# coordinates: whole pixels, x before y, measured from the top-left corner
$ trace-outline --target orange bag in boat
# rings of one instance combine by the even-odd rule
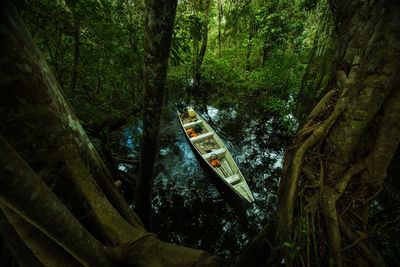
[[[193,132],[191,135],[191,138],[196,137],[199,135]]]
[[[220,166],[221,166],[221,164],[219,160],[220,159],[216,159],[211,161],[210,162],[211,166],[215,167]]]
[[[189,136],[190,135],[194,132],[193,129],[189,128],[191,129],[187,129],[186,132]]]

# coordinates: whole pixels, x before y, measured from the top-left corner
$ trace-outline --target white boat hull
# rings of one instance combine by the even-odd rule
[[[200,157],[217,176],[230,188],[239,196],[251,203],[254,202],[254,198],[245,179],[231,155],[222,141],[210,126],[199,114],[195,113],[195,117],[190,117],[182,113],[177,112],[181,125],[189,141]],[[198,125],[202,126],[202,131],[197,133],[198,136],[191,137],[187,132],[188,129],[193,129]],[[213,167],[209,162],[217,157],[221,165]]]

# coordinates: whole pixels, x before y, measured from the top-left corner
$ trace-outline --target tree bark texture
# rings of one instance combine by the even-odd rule
[[[310,53],[306,70],[302,80],[297,102],[296,111],[296,116],[302,123],[320,99],[330,90],[328,85],[334,83],[336,78],[335,75],[337,68],[335,58],[335,54],[338,44],[336,43],[338,39],[337,40],[332,12],[328,7],[318,7],[320,14],[317,29],[314,37],[314,41],[312,50]]]
[[[5,242],[9,247],[14,257],[18,261],[19,266],[24,267],[28,267],[30,266],[35,267],[39,267],[43,266],[32,252],[21,239],[13,227],[8,221],[3,212],[0,209],[0,235],[4,238]]]
[[[83,129],[41,54],[16,11],[8,2],[2,2],[0,12],[0,124],[0,206],[10,226],[14,228],[20,238],[44,266],[119,266],[125,262],[137,266],[193,266],[208,263],[217,264],[212,256],[203,251],[175,246],[161,242],[152,233],[146,232],[136,214],[130,209],[114,185],[110,175]],[[12,235],[13,231],[9,227],[4,236]],[[169,252],[176,253],[174,258]]]
[[[0,190],[0,202],[9,207],[24,218],[26,220],[48,236],[63,248],[85,265],[92,263],[101,266],[112,266],[105,256],[106,248],[102,245],[85,229],[56,196],[7,142],[4,138],[0,137],[0,148],[2,152],[0,158],[0,162],[3,167],[0,177],[0,183],[2,186]],[[43,210],[47,212],[41,212]]]
[[[326,65],[317,73],[316,80],[325,80],[326,87],[321,89],[328,92],[315,107],[295,136],[293,144],[286,151],[279,191],[277,219],[277,234],[278,246],[282,246],[288,264],[339,266],[362,264],[370,266],[383,266],[384,262],[372,243],[367,241],[382,224],[370,225],[368,216],[369,204],[381,190],[386,174],[386,170],[400,142],[400,63],[398,59],[400,55],[400,3],[396,1],[330,1],[335,30],[331,44],[336,45],[334,58],[336,74],[334,82],[328,82],[331,70],[324,70],[330,65]]]
[[[177,1],[148,0],[146,3],[146,12],[144,42],[144,86],[145,90],[143,100],[143,112],[142,116],[143,126],[143,130],[141,148],[141,161],[139,169],[139,177],[136,187],[136,195],[135,200],[136,210],[143,220],[146,226],[151,228],[151,218],[152,208],[151,203],[152,197],[153,175],[153,170],[158,151],[159,127],[163,101],[171,40],[176,11]]]
[[[68,252],[58,245],[55,241],[51,239],[45,234],[28,222],[23,218],[5,205],[0,205],[1,209],[5,216],[5,218],[8,222],[15,230],[22,241],[34,255],[42,265],[47,266],[84,266]]]
[[[70,106],[66,101],[46,63],[26,31],[22,21],[15,30],[10,21],[4,21],[4,25],[11,31],[3,33],[2,52],[2,75],[9,78],[3,79],[1,104],[2,134],[6,140],[16,140],[12,145],[24,159],[44,181],[72,211],[76,216],[84,217],[86,223],[96,224],[96,234],[110,242],[114,239],[124,238],[119,228],[107,222],[114,219],[124,223],[124,221],[105,197],[97,200],[96,196],[100,189],[93,177],[101,178],[107,174],[99,156],[82,128]],[[21,43],[25,48],[15,52],[9,52],[10,47],[18,48]],[[64,189],[67,188],[75,189],[76,194],[72,194]],[[31,122],[27,127],[21,127],[26,121]],[[47,163],[50,158],[53,166],[49,167]],[[86,161],[92,162],[89,170]],[[112,178],[105,178],[112,185]],[[59,179],[61,174],[66,179]],[[114,195],[119,194],[116,189]],[[32,146],[37,149],[32,150]],[[87,159],[96,159],[92,161]]]

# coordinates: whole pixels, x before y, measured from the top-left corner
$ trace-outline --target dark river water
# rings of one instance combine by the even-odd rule
[[[229,190],[220,187],[215,181],[215,177],[210,177],[200,165],[185,137],[174,109],[164,111],[160,129],[160,149],[155,168],[155,175],[153,191],[153,230],[161,240],[171,242],[179,245],[202,249],[228,261],[234,261],[243,251],[246,245],[270,219],[275,211],[279,179],[281,171],[284,148],[288,143],[289,137],[282,135],[282,120],[274,117],[254,119],[250,113],[240,114],[233,110],[219,110],[208,106],[207,112],[200,113],[214,129],[228,148],[247,181],[255,199],[253,204],[242,201]],[[394,209],[398,212],[400,205],[398,195],[399,183],[398,174],[400,170],[397,159],[393,161],[388,171],[388,178],[383,192],[374,203],[376,207],[372,209],[378,216],[393,220]],[[398,255],[400,248],[398,241],[400,231],[398,226],[393,226],[375,237],[378,246],[389,266],[398,266]],[[122,145],[131,149],[130,155],[137,156],[137,136],[141,134],[141,123],[136,123],[124,131]]]
[[[286,139],[273,131],[274,119],[253,121],[249,115],[239,114],[233,110],[220,111],[214,108],[208,107],[208,112],[200,113],[211,125],[225,143],[246,179],[256,201],[251,204],[241,200],[225,188],[218,187],[215,182],[200,165],[186,139],[174,110],[165,111],[162,118],[160,136],[160,150],[155,169],[153,209],[154,209],[153,226],[153,232],[157,233],[161,240],[172,242],[176,244],[205,250],[229,261],[240,255],[244,247],[268,221],[274,211],[277,198],[277,190],[283,155],[283,149]],[[128,138],[127,145],[134,149],[134,139],[130,136],[131,132],[127,131],[123,134]],[[139,126],[136,131],[141,131]]]

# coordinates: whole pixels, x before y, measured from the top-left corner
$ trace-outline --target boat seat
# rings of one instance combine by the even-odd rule
[[[218,157],[224,154],[227,151],[223,148],[221,148],[216,150],[215,150],[209,153],[202,155],[203,158],[208,161],[211,157],[211,156],[215,154]]]
[[[193,143],[201,141],[209,138],[213,136],[213,132],[207,132],[207,133],[194,137],[190,139]]]
[[[202,123],[202,120],[196,120],[198,121],[191,122],[183,125],[183,126],[185,129],[188,128],[192,127],[198,124]]]
[[[237,174],[233,174],[235,175],[230,176],[224,179],[229,183],[232,184],[232,185],[238,182],[239,180],[240,182],[240,176]]]

